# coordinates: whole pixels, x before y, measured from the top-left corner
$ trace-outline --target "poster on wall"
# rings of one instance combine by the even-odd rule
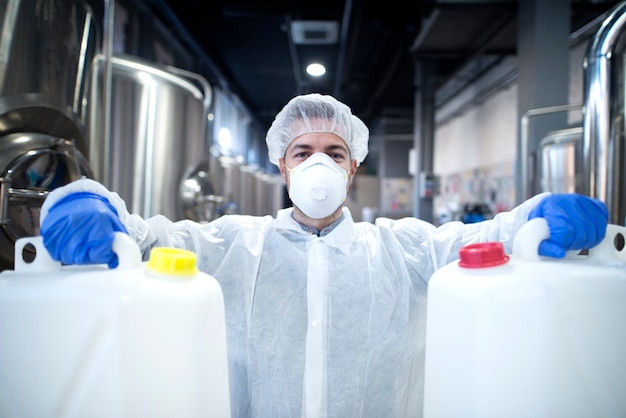
[[[473,203],[487,204],[494,214],[512,209],[515,205],[515,178],[513,161],[499,164],[467,170],[442,176],[441,193],[435,201],[435,214],[446,213],[446,220],[459,220],[460,213],[464,204]]]
[[[413,209],[413,178],[383,178],[381,186],[381,215],[393,217],[410,216]]]

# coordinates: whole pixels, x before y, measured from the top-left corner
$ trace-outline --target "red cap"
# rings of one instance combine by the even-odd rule
[[[505,263],[509,261],[509,256],[505,254],[503,244],[499,242],[487,242],[485,243],[472,244],[461,248],[459,252],[460,257],[459,266],[465,268],[479,268],[497,266]]]

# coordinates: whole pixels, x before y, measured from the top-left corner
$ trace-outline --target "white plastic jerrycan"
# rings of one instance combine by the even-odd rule
[[[625,227],[608,225],[606,238],[586,255],[569,254],[564,260],[538,256],[539,243],[550,236],[545,219],[537,218],[524,225],[516,235],[512,255],[507,257],[500,242],[470,245],[461,249],[459,262],[452,263],[437,271],[429,281],[426,342],[424,418],[464,417],[525,418],[626,417],[626,251],[624,247]]]
[[[212,277],[197,271],[193,252],[168,248],[154,248],[148,262],[142,263],[138,247],[126,234],[117,233],[112,247],[119,258],[119,267],[109,270],[106,265],[63,267],[49,257],[40,237],[24,238],[16,242],[15,271],[0,272],[0,417],[117,417],[230,417],[230,406],[223,295],[220,286]],[[35,246],[36,259],[28,264],[22,255],[27,245]]]

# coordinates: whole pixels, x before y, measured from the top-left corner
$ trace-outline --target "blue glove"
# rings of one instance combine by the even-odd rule
[[[40,232],[43,238],[44,245],[54,259],[65,264],[106,264],[111,268],[118,266],[118,258],[112,249],[113,241],[115,232],[121,232],[128,233],[121,221],[116,210],[106,198],[97,194],[86,192],[77,192],[69,195],[56,202],[50,209],[41,226]]]
[[[550,238],[541,242],[538,251],[539,255],[557,258],[563,258],[567,251],[592,248],[601,242],[605,235],[608,222],[608,210],[604,203],[596,199],[577,194],[553,194],[542,200],[529,214],[529,218],[544,217],[548,223],[550,234]]]

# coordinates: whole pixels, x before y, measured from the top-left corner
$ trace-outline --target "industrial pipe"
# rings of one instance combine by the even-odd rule
[[[585,193],[605,202],[609,210],[611,224],[624,224],[625,214],[625,195],[619,181],[623,176],[624,124],[624,55],[625,43],[623,37],[626,20],[626,2],[622,2],[611,11],[590,43],[584,62],[583,147],[583,163],[584,177],[587,181]]]

